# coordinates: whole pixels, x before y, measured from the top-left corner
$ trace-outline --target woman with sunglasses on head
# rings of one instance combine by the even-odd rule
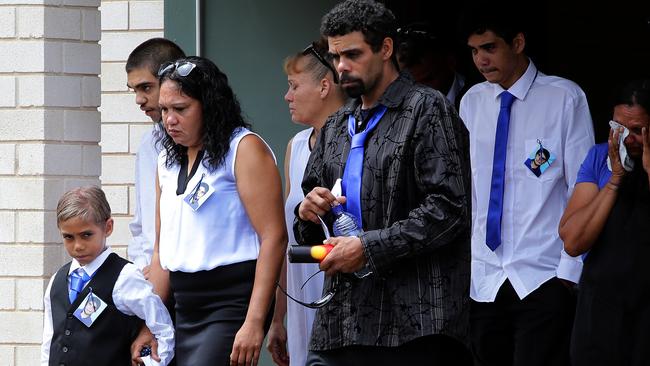
[[[189,57],[161,67],[159,73],[162,120],[166,134],[162,142],[164,148],[158,159],[156,237],[150,278],[161,297],[174,296],[176,304],[176,358],[178,366],[228,365],[257,365],[265,331],[270,323],[275,284],[280,272],[287,239],[282,213],[281,182],[271,150],[259,136],[251,132],[242,117],[239,104],[228,83],[227,78],[210,60],[198,57]]]
[[[345,98],[332,65],[327,60],[327,40],[322,40],[307,47],[304,51],[288,57],[284,63],[284,70],[287,75],[288,89],[284,97],[288,105],[292,121],[309,127],[295,135],[288,143],[285,160],[285,215],[290,244],[296,244],[293,234],[294,209],[304,198],[301,186],[304,171],[312,148],[326,119],[344,104]],[[275,313],[269,334],[267,347],[277,365],[305,365],[308,344],[315,313],[315,309],[311,309],[294,302],[287,303],[287,297],[278,291]],[[321,296],[323,284],[323,274],[319,272],[318,264],[310,263],[289,263],[284,263],[281,283],[290,295],[310,301]],[[285,313],[287,317],[287,330],[283,324]]]

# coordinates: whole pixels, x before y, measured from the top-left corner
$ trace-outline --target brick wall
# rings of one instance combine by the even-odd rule
[[[57,200],[65,190],[79,185],[98,184],[101,167],[99,105],[100,101],[99,0],[19,0],[0,2],[0,188],[0,305],[0,366],[29,366],[39,364],[43,317],[42,297],[49,277],[66,259],[57,231],[54,212]]]
[[[163,35],[163,1],[37,0],[0,1],[0,187],[0,319],[0,366],[31,366],[39,363],[43,316],[42,297],[49,278],[59,266],[69,259],[62,248],[55,221],[55,204],[65,190],[77,186],[101,183],[107,194],[116,217],[116,229],[110,241],[123,256],[130,236],[128,226],[133,210],[134,157],[142,134],[151,126],[151,122],[140,112],[126,86],[124,64],[130,50],[147,38]]]
[[[101,43],[101,126],[102,168],[101,181],[114,214],[115,230],[108,242],[124,257],[130,237],[128,226],[135,208],[134,169],[135,156],[142,135],[152,127],[152,121],[141,112],[135,102],[135,95],[126,88],[127,79],[124,67],[129,53],[140,43],[149,38],[163,36],[163,1],[143,1],[103,0],[101,6],[102,39]]]

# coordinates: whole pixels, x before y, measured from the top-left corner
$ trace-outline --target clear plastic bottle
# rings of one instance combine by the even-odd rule
[[[335,204],[332,208],[332,212],[335,217],[332,227],[334,236],[355,236],[359,237],[363,232],[359,225],[355,216],[343,210],[342,204]],[[359,278],[363,278],[373,273],[372,272],[367,262],[364,267],[354,273]],[[341,179],[337,179],[334,186],[331,191],[334,196],[337,197],[341,196]]]

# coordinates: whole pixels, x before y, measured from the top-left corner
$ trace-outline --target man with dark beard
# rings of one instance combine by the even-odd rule
[[[335,246],[319,266],[327,275],[324,288],[331,301],[322,301],[314,323],[307,365],[376,365],[393,364],[416,365],[462,365],[467,353],[469,272],[470,173],[468,155],[468,135],[453,106],[442,94],[422,85],[415,85],[408,73],[398,73],[394,51],[395,17],[382,4],[366,0],[350,0],[336,6],[323,19],[320,32],[328,38],[329,50],[344,90],[353,100],[328,119],[310,157],[302,186],[306,196],[297,209],[297,219],[294,228],[297,241],[302,244],[317,244],[324,240],[319,217],[331,224],[333,216],[330,210],[333,205],[344,204],[346,211],[354,215],[365,231],[358,236],[334,237],[326,241]],[[329,190],[338,178],[343,178],[343,197],[335,197]],[[352,274],[367,266],[372,274],[360,279]]]

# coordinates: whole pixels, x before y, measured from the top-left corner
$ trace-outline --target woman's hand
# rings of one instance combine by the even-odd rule
[[[258,363],[260,352],[264,337],[262,324],[256,325],[246,321],[245,322],[237,333],[233,345],[232,352],[230,356],[230,366],[256,366]]]
[[[643,127],[642,129],[643,149],[643,153],[642,162],[644,170],[650,175],[650,135],[649,128],[647,127]]]
[[[622,179],[626,172],[621,162],[619,151],[619,136],[623,129],[611,129],[609,134],[608,143],[608,154],[611,164],[612,176],[611,174],[610,183],[617,187],[621,182]]]
[[[648,127],[642,127],[643,150],[642,163],[644,169],[649,177],[649,186],[650,184],[650,132]]]
[[[289,366],[289,356],[287,350],[287,333],[286,329],[281,321],[274,321],[272,323],[267,336],[267,348],[271,355],[274,363],[280,366]]]

